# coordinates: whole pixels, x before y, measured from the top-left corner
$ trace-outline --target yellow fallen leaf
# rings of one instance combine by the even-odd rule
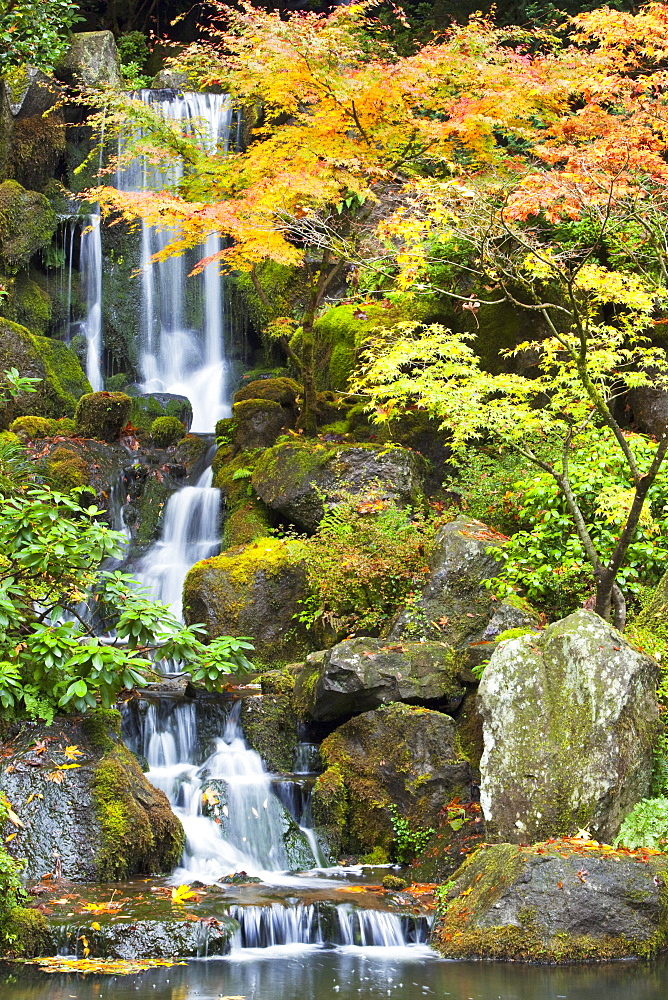
[[[5,842],[8,843],[12,841],[17,835],[17,834],[18,833],[14,832],[10,834],[5,838]]]
[[[70,760],[75,760],[79,756],[83,756],[82,750],[81,752],[76,745],[66,747],[63,752],[66,758]]]
[[[91,927],[92,929],[98,931],[101,929],[101,925],[97,922],[96,921],[92,922]]]
[[[82,765],[75,763],[70,763],[68,764],[64,764],[58,765],[58,770],[62,770],[78,768]]]
[[[25,829],[25,825],[11,808],[7,808],[7,817],[12,824],[17,827],[21,829]]]

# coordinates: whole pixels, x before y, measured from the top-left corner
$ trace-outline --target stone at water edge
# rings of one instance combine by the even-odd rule
[[[340,643],[322,654],[312,654],[298,676],[295,688],[295,701],[302,713],[315,720],[329,720],[371,710],[395,701],[424,702],[443,702],[444,711],[456,711],[466,695],[466,682],[476,684],[476,679],[466,668],[461,657],[448,644],[436,642],[399,642],[370,638],[355,638]]]
[[[458,750],[455,721],[448,716],[432,710],[396,703],[357,716],[342,725],[323,741],[320,752],[328,768],[316,781],[312,797],[313,814],[317,825],[324,827],[329,839],[337,838],[344,850],[362,853],[378,847],[389,848],[394,838],[390,810],[392,804],[416,831],[438,826],[441,808],[455,798],[468,801],[471,793],[471,768]]]
[[[108,86],[121,89],[123,84],[121,74],[119,54],[113,32],[106,30],[101,31],[81,32],[72,35],[69,48],[55,70],[55,76],[67,83],[76,83],[88,87],[97,87]]]
[[[486,588],[485,581],[496,576],[501,570],[500,552],[508,539],[481,522],[463,515],[439,528],[430,560],[430,575],[418,600],[399,612],[388,632],[390,639],[443,640],[458,649],[466,649],[470,644],[491,641],[504,631],[520,627],[531,629],[537,625],[538,617],[527,605],[495,600],[491,591]]]
[[[615,852],[610,848],[590,842],[561,840],[527,847],[505,844],[480,847],[453,876],[430,943],[449,959],[487,959],[549,963],[589,962],[654,956],[668,944],[668,856],[654,852]]]
[[[484,751],[481,763],[481,800],[489,839],[529,842],[575,833],[580,828],[588,830],[600,841],[612,842],[625,816],[649,791],[653,760],[652,749],[658,723],[656,692],[658,666],[652,658],[633,649],[621,634],[592,612],[580,610],[538,634],[502,641],[486,667],[478,693],[478,705],[483,719]]]

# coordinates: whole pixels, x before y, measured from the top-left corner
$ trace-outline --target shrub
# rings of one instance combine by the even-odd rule
[[[633,849],[640,848],[649,848],[662,851],[668,851],[668,798],[662,798],[642,799],[624,819],[614,846],[622,846]]]
[[[385,622],[399,607],[427,573],[429,552],[433,541],[433,528],[423,517],[404,510],[372,493],[362,499],[349,495],[343,496],[338,505],[326,513],[316,533],[305,545],[306,571],[311,593],[299,618],[308,625],[320,623],[340,634],[377,635]]]
[[[22,884],[20,874],[24,864],[11,857],[4,847],[0,844],[0,944],[11,944],[11,934],[9,924],[12,913],[19,904],[23,895]],[[9,810],[9,805],[4,795],[0,794],[0,830],[4,829],[8,820]]]
[[[96,392],[83,395],[78,402],[75,415],[76,432],[82,436],[112,442],[117,440],[128,419],[132,404],[132,399],[124,393],[116,392]]]
[[[176,417],[170,416],[163,416],[155,419],[151,425],[151,434],[154,444],[158,447],[164,448],[175,444],[183,438],[185,431],[183,424]]]

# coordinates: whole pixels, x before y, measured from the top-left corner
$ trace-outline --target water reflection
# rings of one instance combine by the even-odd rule
[[[667,960],[651,965],[619,963],[603,966],[556,968],[485,963],[458,963],[438,961],[425,949],[404,950],[358,949],[331,951],[301,947],[244,952],[233,960],[213,960],[149,971],[137,977],[80,977],[42,974],[33,967],[0,966],[0,997],[4,1000],[157,1000],[220,1000],[226,996],[248,1000],[339,1000],[390,997],[394,1000],[415,1000],[434,997],[456,1000],[639,1000],[665,1000]]]

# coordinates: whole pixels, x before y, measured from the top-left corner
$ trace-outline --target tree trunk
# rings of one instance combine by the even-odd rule
[[[615,581],[613,573],[607,567],[597,575],[595,612],[606,621],[611,621],[615,628],[623,632],[626,622],[626,603],[623,593]]]
[[[317,432],[317,392],[315,382],[315,340],[313,327],[314,321],[314,314],[310,312],[304,316],[302,328],[301,373],[303,388],[303,403],[297,427],[302,429],[307,436],[314,436]]]

